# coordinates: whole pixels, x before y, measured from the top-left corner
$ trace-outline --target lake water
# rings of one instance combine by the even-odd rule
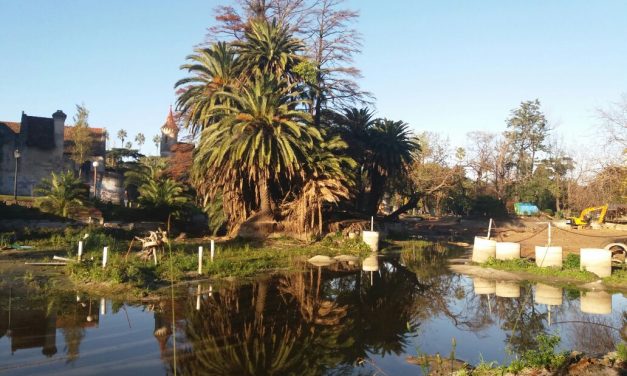
[[[377,259],[377,271],[364,271],[357,265],[339,264],[329,267],[303,266],[304,272],[262,277],[249,283],[222,282],[178,287],[174,297],[146,304],[130,303],[82,294],[49,292],[5,282],[0,293],[0,373],[15,375],[83,375],[88,374],[139,375],[173,374],[175,366],[178,374],[254,375],[273,374],[315,375],[328,374],[385,374],[389,375],[420,374],[421,368],[406,361],[407,357],[420,353],[450,355],[454,337],[456,357],[473,364],[484,360],[508,363],[512,356],[535,346],[537,334],[557,333],[562,337],[561,347],[593,353],[610,352],[625,330],[627,301],[621,294],[587,293],[552,286],[527,283],[516,284],[475,279],[447,271],[445,266],[452,253],[441,245],[417,249],[407,249]]]

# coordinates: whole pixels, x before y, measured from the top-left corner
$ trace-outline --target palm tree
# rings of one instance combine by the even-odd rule
[[[189,201],[187,196],[184,193],[184,188],[181,184],[170,178],[167,178],[159,180],[150,180],[139,187],[140,203],[143,206],[166,210],[168,214],[180,208]]]
[[[385,119],[376,120],[376,125],[369,130],[369,146],[371,154],[366,162],[365,167],[368,172],[370,179],[370,196],[368,202],[367,210],[369,214],[376,214],[377,209],[383,195],[388,177],[401,173],[414,159],[416,154],[420,149],[419,145],[415,142],[407,123]]]
[[[126,139],[127,136],[127,132],[123,129],[120,129],[117,133],[117,138],[121,140],[122,148],[124,144],[124,140]]]
[[[359,209],[365,206],[365,188],[367,185],[364,174],[367,174],[365,167],[367,161],[372,155],[370,146],[371,138],[371,131],[375,124],[374,112],[367,108],[345,108],[342,113],[331,113],[329,117],[333,130],[342,137],[347,144],[346,154],[353,158],[357,164],[353,171],[355,175],[355,208]]]
[[[223,42],[219,42],[206,49],[196,49],[194,54],[188,55],[186,60],[191,61],[180,68],[187,70],[192,76],[180,80],[175,84],[175,88],[179,88],[179,96],[176,103],[176,108],[184,114],[185,125],[191,128],[192,134],[196,134],[212,121],[210,112],[214,105],[221,104],[220,99],[213,94],[217,92],[227,91],[229,87],[237,85],[239,74],[236,65],[236,54],[231,46]]]
[[[43,195],[41,199],[40,206],[43,210],[51,213],[65,217],[69,217],[73,210],[83,207],[88,193],[86,186],[83,183],[71,170],[66,172],[58,174],[52,172],[50,179],[44,179],[41,184],[37,189],[37,193]]]
[[[143,133],[138,133],[135,137],[135,141],[138,145],[139,149],[145,142],[145,137]]]
[[[249,77],[261,75],[277,79],[286,78],[290,84],[295,82],[295,75],[292,70],[302,59],[297,53],[304,50],[304,45],[299,39],[294,38],[287,27],[274,21],[271,23],[265,20],[255,20],[250,23],[243,40],[235,42],[234,46],[240,56],[238,62],[242,72]]]
[[[297,99],[300,94],[293,85],[283,85],[272,79],[257,76],[252,83],[233,93],[223,92],[218,94],[230,100],[223,105],[212,107],[211,114],[213,118],[220,119],[203,130],[193,166],[195,180],[218,179],[210,182],[230,192],[242,193],[242,176],[254,185],[256,199],[261,214],[270,215],[273,207],[270,190],[271,183],[284,179],[288,180],[302,172],[300,167],[307,159],[307,155],[315,141],[321,141],[321,135],[317,130],[309,125],[311,119],[310,115],[296,108],[303,102]]]
[[[167,166],[167,161],[165,158],[155,157],[145,157],[140,159],[138,164],[131,169],[125,172],[124,177],[126,185],[135,185],[138,187],[146,183],[151,180],[158,180],[162,177]]]
[[[298,198],[288,203],[285,208],[289,214],[290,221],[298,225],[298,231],[311,231],[315,234],[321,234],[323,230],[323,205],[328,204],[338,204],[341,199],[349,199],[351,195],[350,188],[354,187],[354,177],[352,173],[357,164],[352,158],[340,154],[348,145],[339,137],[335,136],[321,143],[310,152],[307,162],[303,166],[306,171],[302,189]]]
[[[166,159],[157,157],[147,157],[141,159],[138,165],[125,173],[125,181],[127,185],[134,185],[138,187],[140,205],[144,207],[155,209],[160,212],[168,214],[175,213],[190,200],[185,193],[185,188],[181,184],[166,176],[165,171],[167,164]]]
[[[161,135],[158,134],[153,136],[152,141],[157,149],[157,151],[158,151],[161,140]]]

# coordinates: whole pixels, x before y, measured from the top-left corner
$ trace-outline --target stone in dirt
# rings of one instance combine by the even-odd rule
[[[308,262],[315,266],[327,266],[335,263],[337,261],[332,258],[328,256],[321,255],[317,255],[307,260],[309,261]]]

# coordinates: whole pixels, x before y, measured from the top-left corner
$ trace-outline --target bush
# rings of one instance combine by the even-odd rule
[[[565,259],[563,261],[563,269],[574,269],[579,270],[580,268],[580,259],[579,255],[573,254],[572,253],[567,255]]]
[[[546,335],[542,334],[537,337],[538,345],[538,349],[527,350],[522,353],[519,359],[512,362],[509,367],[509,371],[516,373],[523,369],[528,367],[533,368],[544,368],[550,370],[554,370],[560,367],[567,359],[567,352],[562,352],[556,353],[555,349],[561,340],[559,336],[555,335]]]
[[[494,197],[490,196],[479,196],[475,198],[469,213],[474,216],[493,217],[507,217],[508,214],[505,206],[503,202]]]

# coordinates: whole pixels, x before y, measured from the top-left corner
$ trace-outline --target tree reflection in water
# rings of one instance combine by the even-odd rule
[[[362,283],[362,271],[353,269],[343,270],[309,269],[304,272],[263,279],[249,285],[232,284],[217,290],[210,296],[204,296],[199,311],[191,301],[186,306],[184,332],[189,348],[177,351],[177,371],[188,375],[201,373],[231,375],[289,374],[314,375],[353,367],[356,361],[369,355],[402,354],[407,343],[407,336],[414,332],[417,324],[413,316],[413,302],[420,291],[415,274],[398,272],[393,263],[384,263],[372,286],[368,283]],[[172,355],[166,358],[172,367]]]
[[[469,290],[465,278],[448,270],[448,258],[452,256],[450,248],[435,244],[420,243],[379,260],[379,271],[374,273],[374,282],[370,284],[370,274],[344,264],[328,268],[304,268],[303,272],[269,277],[247,284],[230,283],[216,289],[212,295],[204,293],[197,311],[195,296],[180,304],[177,325],[177,371],[183,374],[249,375],[278,374],[314,375],[359,372],[358,359],[414,353],[413,337],[418,335],[420,325],[435,318],[447,318],[445,325],[453,325],[457,330],[475,332],[479,337],[487,335],[492,327],[497,326],[505,332],[505,345],[514,355],[537,347],[536,336],[549,331],[546,306],[535,301],[531,284],[502,284],[500,288],[509,298],[477,294]],[[564,305],[550,308],[555,319],[564,317],[574,308],[567,293]],[[172,344],[169,340],[163,361],[173,370]],[[579,338],[591,338],[594,331],[574,334]],[[164,308],[164,317],[167,322],[168,310]],[[585,349],[588,344],[580,343],[578,347]],[[608,346],[616,334],[607,339]]]

